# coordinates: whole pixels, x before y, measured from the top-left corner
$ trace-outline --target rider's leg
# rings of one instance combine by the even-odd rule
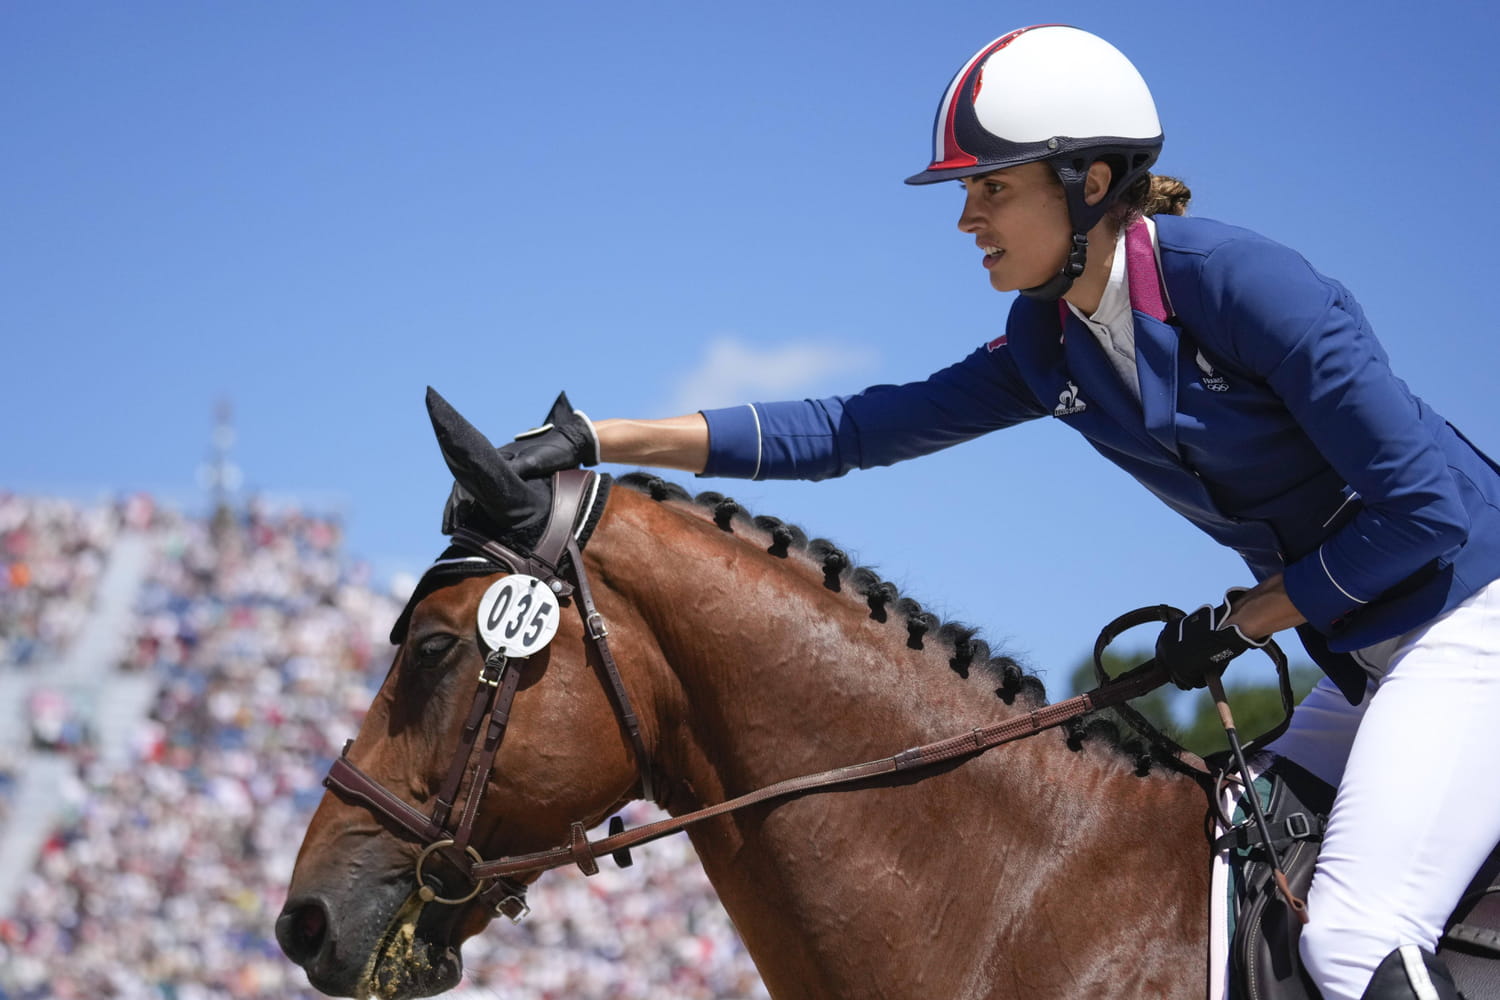
[[[1311,691],[1298,702],[1285,732],[1266,747],[1270,751],[1296,763],[1312,774],[1336,788],[1340,782],[1354,738],[1369,702],[1369,693],[1359,705],[1351,706],[1335,684],[1323,676]],[[1251,769],[1258,774],[1261,768],[1253,763]]]
[[[1358,705],[1351,705],[1336,685],[1326,677],[1322,677],[1313,689],[1297,704],[1286,731],[1268,747],[1270,751],[1291,760],[1335,788],[1340,784],[1353,741],[1370,701],[1368,688],[1365,697]],[[1372,678],[1378,678],[1386,672],[1390,659],[1404,637],[1397,637],[1353,653],[1354,658]]]
[[[1402,638],[1376,690],[1369,697],[1345,766],[1308,898],[1309,924],[1302,930],[1301,951],[1307,969],[1327,1000],[1359,1000],[1380,963],[1397,947],[1412,944],[1434,951],[1441,928],[1473,875],[1500,837],[1500,796],[1493,796],[1493,762],[1500,754],[1500,586],[1492,583],[1450,613]]]

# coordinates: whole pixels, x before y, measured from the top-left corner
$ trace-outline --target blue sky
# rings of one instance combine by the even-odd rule
[[[442,545],[436,526],[448,482],[420,401],[431,383],[498,441],[538,421],[560,388],[592,416],[658,416],[727,402],[827,394],[924,376],[998,333],[1010,299],[990,291],[970,239],[957,232],[958,188],[905,188],[900,179],[926,164],[931,115],[950,76],[975,48],[1017,25],[1071,22],[1109,38],[1137,63],[1154,91],[1168,140],[1158,167],[1194,187],[1194,213],[1254,228],[1291,245],[1356,291],[1406,381],[1483,447],[1499,453],[1491,239],[1500,73],[1492,48],[1500,17],[1494,4],[1118,3],[687,3],[75,2],[0,6],[0,358],[0,488],[87,498],[141,488],[196,509],[216,401],[231,401],[245,490],[343,513],[352,550],[385,573],[419,569]],[[972,622],[1053,679],[1064,678],[1106,620],[1141,603],[1198,604],[1247,579],[1240,565],[1095,455],[1077,435],[1046,420],[900,467],[821,484],[701,483],[839,542],[939,613]]]

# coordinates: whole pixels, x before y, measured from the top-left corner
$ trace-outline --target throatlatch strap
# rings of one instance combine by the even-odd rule
[[[591,590],[576,540],[569,539],[567,551],[574,565],[578,599],[588,637],[592,640],[610,684],[622,726],[631,740],[642,782],[642,799],[655,802],[655,791],[650,760],[647,754],[638,718],[633,709],[618,668],[607,643],[608,629],[594,604]]]

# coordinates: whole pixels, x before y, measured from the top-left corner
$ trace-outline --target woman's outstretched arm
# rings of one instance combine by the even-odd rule
[[[708,458],[709,436],[707,423],[700,412],[688,415],[654,420],[604,419],[594,424],[599,443],[600,460],[610,463],[668,468],[700,473],[704,470]]]

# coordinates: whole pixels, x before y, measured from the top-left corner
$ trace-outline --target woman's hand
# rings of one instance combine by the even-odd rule
[[[514,441],[497,449],[500,455],[522,479],[534,479],[546,477],[559,470],[596,465],[600,459],[600,443],[593,424],[583,412],[572,408],[565,393],[560,393],[543,425],[518,434]]]
[[[1224,602],[1216,607],[1207,605],[1165,626],[1156,644],[1155,655],[1158,662],[1167,669],[1174,683],[1185,691],[1204,686],[1209,676],[1221,673],[1231,660],[1249,649],[1264,646],[1271,634],[1306,621],[1286,596],[1281,575],[1276,575],[1252,589],[1232,588],[1226,592]]]
[[[519,433],[515,440],[497,449],[523,479],[543,478],[561,469],[595,465],[599,462],[680,469],[698,474],[707,464],[709,439],[707,423],[700,413],[657,420],[607,419],[594,423],[581,411],[573,409],[565,394],[560,394],[543,426]]]
[[[1194,611],[1166,624],[1159,636],[1155,648],[1155,661],[1166,669],[1173,683],[1183,691],[1205,686],[1210,678],[1221,674],[1230,661],[1251,648],[1263,646],[1266,640],[1255,640],[1228,623],[1231,603],[1237,591],[1231,590],[1223,603],[1217,607],[1205,604]]]

